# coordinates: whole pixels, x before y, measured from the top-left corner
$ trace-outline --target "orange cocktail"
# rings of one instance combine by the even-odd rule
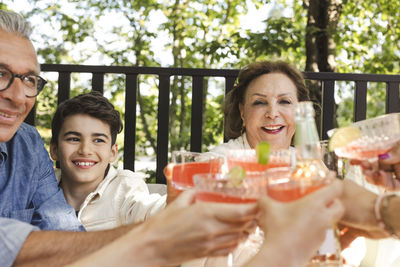
[[[235,204],[242,203],[252,203],[257,202],[258,198],[247,198],[243,197],[233,196],[222,194],[206,192],[200,192],[196,193],[196,201],[214,202],[231,203]]]
[[[164,170],[164,173],[170,184],[172,184],[174,189],[178,189],[179,191],[188,189],[193,187],[193,175],[200,173],[217,173],[221,171],[221,167],[223,163],[223,158],[217,155],[209,153],[203,154],[203,153],[180,150],[181,151],[172,151],[172,162],[167,165]]]
[[[217,159],[212,159],[204,162],[191,162],[176,164],[172,165],[172,182],[175,187],[182,190],[194,187],[193,178],[194,174],[209,173],[216,173],[220,172],[221,165],[221,161]]]
[[[304,196],[317,190],[326,185],[329,181],[323,179],[314,181],[302,179],[296,179],[293,175],[293,169],[285,167],[268,170],[266,173],[268,183],[267,188],[267,192],[268,196],[278,201],[284,202],[288,202],[296,200]]]
[[[227,152],[227,161],[228,169],[232,169],[233,167],[238,166],[242,167],[246,172],[262,172],[268,169],[273,168],[290,166],[291,162],[291,155],[292,155],[290,150],[279,150],[270,152],[268,164],[267,165],[258,163],[255,149],[232,149]]]
[[[289,166],[289,161],[288,163],[282,162],[275,162],[271,161],[266,165],[255,162],[243,160],[228,160],[228,168],[230,169],[235,166],[239,166],[243,168],[246,172],[261,172],[265,171],[270,168],[274,168],[281,167]]]
[[[198,174],[194,176],[194,183],[196,191],[196,200],[199,201],[233,203],[250,203],[257,202],[259,197],[266,194],[266,186],[267,182],[265,176],[262,172],[257,174],[253,174],[240,179],[230,179],[221,174]]]
[[[325,186],[323,184],[317,185],[301,185],[296,183],[292,183],[288,182],[290,183],[285,183],[272,185],[268,185],[267,188],[267,192],[268,196],[278,201],[284,202],[288,202],[296,200],[302,197],[319,189],[323,186]]]

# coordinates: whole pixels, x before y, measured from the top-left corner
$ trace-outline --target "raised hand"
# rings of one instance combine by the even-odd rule
[[[344,212],[344,209],[339,199],[342,191],[342,185],[340,181],[336,181],[329,185],[296,201],[285,203],[278,202],[266,197],[260,199],[259,204],[262,214],[260,223],[265,233],[265,241],[259,253],[249,262],[247,266],[303,266],[310,259],[321,244],[325,237],[326,230],[332,227],[334,223],[340,219]]]

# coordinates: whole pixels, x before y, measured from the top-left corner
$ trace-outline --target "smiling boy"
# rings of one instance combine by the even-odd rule
[[[108,229],[134,222],[143,221],[165,206],[165,197],[158,194],[150,194],[141,174],[126,170],[117,170],[110,165],[116,160],[118,152],[116,141],[116,136],[122,129],[122,123],[119,112],[115,110],[113,106],[100,92],[93,92],[75,97],[60,104],[52,120],[52,136],[50,150],[52,158],[60,163],[61,172],[59,176],[61,188],[67,201],[75,210],[79,219],[88,231]]]

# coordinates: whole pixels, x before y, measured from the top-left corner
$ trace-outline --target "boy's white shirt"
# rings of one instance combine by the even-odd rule
[[[78,218],[87,231],[92,231],[109,229],[124,225],[131,223],[144,221],[165,207],[166,203],[166,195],[161,196],[158,192],[150,194],[142,173],[136,173],[129,170],[117,170],[111,165],[107,175],[94,191],[89,194],[81,205],[78,214]],[[60,173],[57,171],[57,178],[60,179]]]

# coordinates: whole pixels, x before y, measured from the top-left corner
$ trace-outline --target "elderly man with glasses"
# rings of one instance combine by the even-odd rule
[[[81,231],[84,230],[76,217],[73,209],[67,204],[54,176],[53,164],[44,148],[42,140],[36,129],[23,122],[35,103],[35,98],[43,88],[46,81],[38,75],[39,71],[39,65],[36,58],[36,53],[28,38],[30,31],[29,25],[25,23],[12,23],[12,18],[23,21],[21,16],[6,16],[0,13],[0,217],[14,219],[16,220],[2,220],[0,232],[0,256],[3,260],[13,255],[11,250],[34,229]],[[21,25],[25,27],[17,29],[13,25]]]
[[[42,89],[46,81],[38,75],[39,69],[35,51],[27,36],[30,28],[26,28],[17,35],[6,30],[0,30],[0,178],[0,216],[12,218],[29,223],[43,229],[81,230],[82,227],[74,215],[74,211],[67,205],[54,177],[53,164],[36,129],[24,123],[25,118],[35,103],[35,98]],[[4,17],[0,17],[0,24],[9,25]]]

